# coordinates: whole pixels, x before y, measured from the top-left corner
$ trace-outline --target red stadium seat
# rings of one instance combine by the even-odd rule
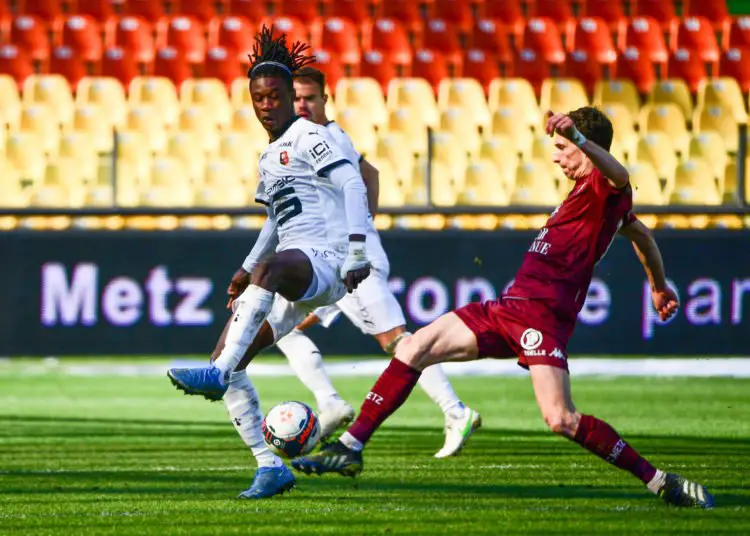
[[[287,35],[286,41],[289,46],[298,41],[303,42],[309,42],[309,36],[308,27],[300,20],[292,17],[280,16],[278,17],[268,17],[262,20],[260,25],[273,26],[274,30],[274,36],[283,33]]]
[[[358,25],[360,25],[371,18],[369,6],[370,6],[370,0],[336,0],[328,4],[327,15],[335,17],[339,17],[348,19]]]
[[[654,64],[647,54],[643,53],[634,47],[629,47],[622,52],[618,57],[616,64],[615,71],[612,78],[628,79],[632,80],[639,92],[643,95],[650,93],[656,81],[656,76]]]
[[[633,47],[649,57],[651,61],[661,63],[666,62],[668,55],[668,50],[664,38],[662,30],[657,21],[650,17],[644,16],[634,18],[630,20],[627,26],[624,38],[620,45],[621,51]]]
[[[86,15],[74,15],[67,18],[64,23],[62,33],[62,44],[71,48],[75,54],[85,61],[89,61],[96,62],[100,60],[102,55],[102,43],[100,27],[98,23],[93,17]]]
[[[470,0],[434,0],[431,7],[431,18],[446,20],[457,26],[461,32],[468,33],[471,29],[474,19],[471,8]]]
[[[75,92],[78,83],[83,77],[87,75],[86,69],[81,57],[80,58],[72,47],[62,45],[54,48],[51,54],[49,74],[59,74],[65,77],[70,85],[72,91]]]
[[[192,71],[188,60],[186,54],[182,51],[174,47],[165,47],[157,50],[154,66],[154,75],[169,78],[174,84],[178,91],[182,83],[187,79],[192,77]]]
[[[722,55],[719,66],[719,76],[724,77],[731,77],[736,79],[743,93],[748,93],[750,90],[750,48],[731,48]]]
[[[251,21],[258,21],[265,17],[268,14],[266,8],[264,0],[229,0],[228,11],[229,15],[241,16]]]
[[[679,78],[684,80],[691,92],[695,94],[697,92],[699,84],[705,79],[707,75],[704,63],[701,58],[699,52],[688,49],[681,48],[671,53],[668,64],[667,71],[668,78]]]
[[[719,58],[719,48],[714,31],[710,23],[705,18],[699,17],[691,17],[680,21],[673,49],[684,48],[689,50],[706,62],[716,62]]]
[[[501,76],[501,72],[499,67],[500,59],[490,52],[479,49],[471,49],[466,52],[463,63],[463,76],[467,78],[474,78],[482,85],[486,94],[488,93],[490,84],[492,80]]]
[[[134,56],[136,62],[145,63],[151,63],[154,58],[154,48],[153,25],[147,20],[138,16],[124,16],[118,20],[113,29],[111,26],[107,29],[109,35],[106,41],[107,46],[122,48],[125,53]]]
[[[421,30],[422,23],[422,19],[418,2],[413,0],[387,0],[381,3],[379,17],[394,19],[398,21],[412,32],[417,33]]]
[[[282,15],[296,18],[308,24],[319,17],[318,6],[317,2],[309,0],[281,0],[278,11],[274,12]]]
[[[487,19],[493,19],[497,22],[504,25],[512,34],[520,38],[522,35],[526,20],[523,12],[521,0],[505,0],[500,2],[486,2],[480,7],[483,7],[483,17]]]
[[[391,80],[397,76],[396,65],[393,61],[389,52],[383,52],[374,50],[363,53],[360,66],[360,76],[373,78],[380,84],[385,95],[387,88]]]
[[[358,64],[360,59],[360,50],[357,29],[352,21],[343,18],[333,17],[325,20],[322,31],[321,40],[321,47],[339,56],[342,63],[347,64]]]
[[[19,92],[20,91],[26,78],[34,73],[34,69],[30,59],[24,50],[13,44],[0,45],[0,73],[6,74],[12,76],[18,85]]]
[[[534,14],[535,17],[546,17],[558,22],[560,24],[564,24],[574,19],[572,7],[570,0],[536,0]]]
[[[444,56],[439,52],[425,49],[420,49],[414,53],[411,77],[426,79],[433,89],[436,95],[437,95],[439,85],[442,80],[450,76],[448,62]]]
[[[586,0],[585,5],[585,15],[589,17],[596,17],[606,22],[612,32],[618,34],[627,21],[623,5],[624,2],[617,0]]]
[[[213,0],[182,0],[177,3],[176,9],[172,9],[172,13],[191,17],[199,20],[205,24],[208,24],[209,22],[216,14]]]
[[[38,61],[47,61],[50,54],[50,42],[48,38],[48,33],[50,30],[48,23],[44,20],[32,15],[18,15],[13,21],[10,32],[10,42],[14,45],[18,46],[31,60]]]
[[[316,49],[315,54],[316,62],[313,66],[321,71],[325,74],[329,87],[335,88],[338,80],[347,75],[345,68],[338,54],[333,54],[329,51],[325,49]],[[352,73],[348,76],[358,76],[358,69]]]
[[[389,55],[390,59],[397,64],[404,65],[411,63],[411,48],[406,29],[398,20],[387,18],[380,18],[365,26],[365,47],[368,49],[376,50]]]
[[[255,26],[246,18],[239,16],[230,15],[225,17],[215,18],[210,22],[208,45],[212,47],[221,47],[226,49],[229,53],[233,54],[239,62],[249,63],[248,55],[252,52],[254,42]]]
[[[140,74],[137,63],[139,59],[131,54],[127,53],[126,49],[119,47],[111,47],[104,51],[102,63],[102,76],[117,78],[127,91],[127,89],[132,79]]]
[[[17,7],[17,13],[34,15],[44,20],[50,21],[62,15],[61,3],[60,0],[19,0]]]
[[[113,7],[114,2],[111,0],[76,0],[74,13],[81,15],[89,15],[102,25],[107,22],[116,15]]]
[[[201,63],[204,58],[207,45],[205,36],[204,25],[198,20],[194,18],[182,16],[175,16],[160,23],[158,31],[157,46],[162,48],[171,47],[179,51],[191,63]]]
[[[507,32],[507,28],[499,21],[481,18],[477,20],[470,37],[471,48],[479,49],[496,56],[506,63],[512,61],[512,49]]]
[[[141,17],[155,24],[162,18],[165,16],[163,4],[160,0],[128,0],[124,4],[126,14]]]
[[[447,20],[443,19],[431,19],[425,24],[422,42],[422,48],[439,52],[452,64],[460,64],[463,55],[459,32],[459,28]]]
[[[540,96],[542,83],[546,79],[552,77],[551,68],[551,63],[544,58],[544,56],[531,49],[523,49],[515,56],[513,64],[513,71],[509,76],[526,79],[530,83],[533,88],[537,98]]]
[[[716,31],[721,31],[730,20],[730,16],[727,5],[726,0],[685,0],[684,3],[683,13],[689,16],[698,16],[703,17],[708,20]]]
[[[636,16],[647,16],[652,18],[661,25],[664,31],[671,32],[676,25],[678,20],[673,0],[638,0],[636,3]]]
[[[233,51],[230,51],[222,47],[213,47],[208,49],[204,65],[203,76],[221,80],[229,89],[233,80],[240,77],[244,76],[245,72]]]
[[[603,78],[603,63],[597,60],[595,56],[584,50],[578,50],[572,52],[567,56],[563,71],[565,77],[575,78],[580,80],[587,92],[590,99],[593,94],[596,83]]]
[[[741,47],[746,47],[750,48],[750,16],[743,16],[732,20],[728,28],[723,34],[723,46],[725,49]]]
[[[523,39],[523,48],[530,50],[541,56],[547,62],[555,64],[559,64],[563,63],[565,59],[565,55],[560,34],[553,20],[546,18],[537,18],[528,19],[524,32]]]
[[[617,55],[609,30],[605,22],[601,19],[591,17],[587,17],[578,20],[575,29],[574,37],[569,47],[570,51],[586,51],[588,56],[593,57],[597,61],[603,63],[614,63]]]

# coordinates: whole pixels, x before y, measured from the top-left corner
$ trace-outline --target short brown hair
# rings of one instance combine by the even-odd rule
[[[587,106],[575,110],[569,113],[569,116],[573,121],[576,127],[584,136],[603,148],[609,151],[613,138],[613,127],[611,122],[607,116],[600,110],[594,107]]]
[[[326,83],[325,74],[321,71],[310,66],[306,66],[294,72],[293,79],[295,80],[306,79],[310,80],[318,85],[322,96],[325,92]]]

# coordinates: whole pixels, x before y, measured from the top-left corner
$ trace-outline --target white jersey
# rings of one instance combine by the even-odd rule
[[[269,144],[260,157],[259,166],[259,182],[256,194],[256,201],[270,207],[275,217],[279,243],[276,251],[302,247],[329,247],[340,250],[348,245],[348,233],[341,242],[340,220],[330,218],[329,206],[337,205],[345,213],[343,192],[324,175],[326,171],[350,159],[330,135],[327,128],[298,117],[278,139]],[[348,230],[344,214],[344,233]]]

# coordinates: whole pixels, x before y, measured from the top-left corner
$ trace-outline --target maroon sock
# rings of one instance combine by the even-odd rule
[[[358,417],[347,431],[363,444],[367,442],[378,427],[405,402],[421,376],[421,372],[394,358],[379,378],[363,403]]]
[[[656,469],[626,442],[620,436],[609,424],[590,415],[582,415],[574,440],[585,448],[611,464],[630,472],[646,484],[650,482],[655,475]]]

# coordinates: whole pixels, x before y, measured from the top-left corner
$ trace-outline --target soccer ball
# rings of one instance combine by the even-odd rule
[[[269,410],[262,424],[262,429],[266,443],[271,450],[278,455],[287,458],[294,458],[309,453],[318,443],[320,436],[320,430],[318,418],[314,411],[307,405],[298,401],[287,401],[276,405]]]

